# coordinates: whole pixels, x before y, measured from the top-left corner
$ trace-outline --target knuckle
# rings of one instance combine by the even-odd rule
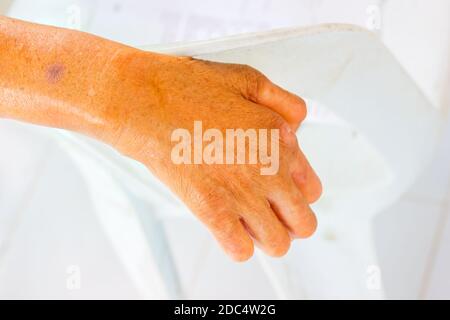
[[[215,186],[214,190],[201,190],[196,193],[195,201],[195,205],[197,208],[198,213],[202,216],[211,215],[218,218],[223,217],[229,212],[228,207],[223,204],[228,203],[226,199],[228,198],[228,194],[224,188]]]
[[[307,216],[297,225],[296,230],[294,230],[295,234],[300,238],[306,238],[310,237],[314,234],[317,229],[317,220],[315,214],[311,214]]]
[[[246,65],[238,65],[238,71],[241,81],[243,92],[245,96],[253,101],[258,102],[258,96],[266,80],[266,78],[261,72],[254,68],[250,66]]]
[[[238,64],[236,65],[238,70],[243,76],[254,77],[258,77],[260,74],[260,72],[256,69],[246,64]]]
[[[234,261],[239,262],[243,262],[248,260],[253,256],[254,250],[253,246],[245,246],[247,247],[242,247],[233,252],[232,257]]]
[[[280,143],[288,150],[290,150],[290,153],[295,154],[298,150],[298,143],[297,138],[294,132],[290,126],[283,120],[281,124],[278,125]]]
[[[280,244],[273,247],[269,250],[268,254],[273,257],[281,257],[285,255],[288,251],[290,247],[290,244]]]
[[[270,245],[266,250],[267,254],[274,257],[281,257],[285,255],[288,251],[291,243],[290,238],[286,232],[285,234],[277,236],[276,239],[272,240]]]
[[[217,186],[213,189],[206,188],[206,187],[198,192],[197,200],[198,204],[206,208],[211,209],[215,209],[220,206],[220,204],[226,196],[226,191],[221,187]]]
[[[302,119],[306,118],[307,114],[308,114],[308,110],[306,102],[303,98],[299,97],[297,98],[299,99],[301,103],[300,102],[301,108],[300,107],[301,111],[300,115],[304,118]]]
[[[309,195],[308,193],[307,199],[308,203],[313,203],[317,201],[321,196],[323,191],[323,188],[321,183],[320,180],[317,179],[317,181],[314,187],[310,193]]]
[[[297,107],[294,112],[294,120],[298,122],[302,122],[307,116],[307,109],[306,104],[303,99],[302,99],[298,97],[301,103],[296,104],[297,106]]]
[[[297,195],[292,195],[289,200],[289,203],[291,203],[291,210],[292,210],[289,214],[290,217],[289,222],[289,228],[292,233],[297,237],[302,238],[307,238],[311,236],[316,231],[317,227],[317,219],[315,214],[310,208],[307,202],[302,199],[299,199]]]
[[[274,112],[271,112],[268,120],[270,127],[274,129],[278,129],[280,132],[281,134],[281,130],[284,129],[285,125],[287,125],[287,124],[283,118],[278,114]]]
[[[223,241],[231,241],[235,238],[237,226],[236,219],[235,221],[234,217],[227,212],[222,217],[218,217],[215,213],[213,214],[214,218],[212,218],[210,224],[211,228],[215,230],[216,237],[221,239]]]

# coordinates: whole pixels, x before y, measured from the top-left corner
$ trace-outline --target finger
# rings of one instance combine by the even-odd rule
[[[273,194],[272,194],[269,201],[273,210],[294,237],[306,238],[312,235],[315,231],[317,227],[317,220],[314,213],[294,184],[292,182],[284,191],[279,190]]]
[[[292,178],[304,197],[307,203],[311,203],[315,201],[320,197],[322,190],[322,186],[320,180],[315,172],[300,149],[297,138],[295,134],[286,123],[280,129],[280,139],[285,147],[284,152],[286,157],[293,157],[293,159],[290,163],[290,170]]]
[[[228,213],[212,212],[206,217],[200,217],[200,220],[206,225],[227,255],[231,257],[234,260],[239,262],[248,260],[253,255],[254,249],[253,242],[250,236],[236,214]]]
[[[268,201],[266,201],[265,205],[261,205],[257,207],[249,205],[242,215],[245,224],[258,246],[267,254],[271,256],[278,257],[283,256],[289,249],[291,240],[288,231],[280,221],[272,210]]]
[[[305,199],[307,203],[311,204],[319,199],[322,193],[322,185],[320,180],[318,176],[301,150],[299,149],[295,157],[296,158],[293,162],[292,173],[292,178],[295,184],[301,192]]]
[[[280,114],[289,124],[294,131],[297,130],[300,124],[306,116],[307,111],[306,108],[306,104],[304,100],[298,96],[284,89],[273,83],[266,77],[262,75],[258,80],[258,84],[256,87],[256,94],[250,95],[250,99],[257,103],[265,106]]]

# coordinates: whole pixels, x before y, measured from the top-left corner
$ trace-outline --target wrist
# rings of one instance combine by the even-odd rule
[[[165,70],[172,66],[181,58],[129,48],[116,55],[112,62],[105,85],[108,87],[108,104],[103,113],[105,124],[102,139],[123,153],[139,160],[139,155],[143,149],[160,149],[159,145],[165,138],[167,123],[167,107],[166,94],[161,92],[160,83],[165,76]]]

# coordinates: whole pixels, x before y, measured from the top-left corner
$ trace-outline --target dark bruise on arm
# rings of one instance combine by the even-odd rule
[[[46,77],[47,81],[51,84],[54,84],[60,81],[63,77],[65,70],[65,69],[64,65],[57,63],[56,63],[47,67],[46,73]]]
[[[112,89],[120,84],[118,81],[122,66],[116,61],[138,50],[114,42],[81,32],[25,22],[0,15],[0,117],[24,120],[32,123],[55,127],[61,127],[94,136],[103,136],[106,126],[120,117],[116,112],[115,99],[117,92]]]

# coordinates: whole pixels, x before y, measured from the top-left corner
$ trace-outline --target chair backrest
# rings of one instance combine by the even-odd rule
[[[318,209],[344,214],[354,214],[358,217],[371,215],[388,205],[410,186],[430,158],[442,127],[442,118],[439,113],[430,103],[392,55],[375,35],[360,27],[338,24],[330,24],[304,28],[295,28],[250,34],[193,43],[148,47],[144,49],[167,53],[193,56],[198,58],[224,62],[247,64],[259,69],[275,82],[289,90],[309,99],[322,106],[342,121],[308,122],[298,134],[301,145],[324,182],[324,195],[317,205]]]
[[[345,25],[327,25],[309,28],[299,28],[267,32],[189,44],[180,44],[164,47],[148,47],[144,49],[167,53],[189,55],[199,58],[217,61],[249,64],[265,73],[268,77],[282,86],[306,98],[314,107],[311,111],[314,121],[307,121],[298,134],[301,145],[324,182],[324,195],[315,209],[358,219],[367,219],[397,198],[414,180],[430,157],[439,135],[441,125],[440,114],[426,99],[393,57],[374,35],[362,29]],[[157,215],[186,214],[187,209],[159,182],[141,164],[120,155],[112,149],[96,141],[75,134],[64,132],[60,137],[70,152],[93,159],[88,166],[84,166],[87,176],[91,170],[107,170],[142,201],[149,202]],[[289,296],[279,274],[260,257],[265,271],[268,275],[279,297]],[[137,258],[133,260],[127,252],[127,264],[139,282],[140,276],[135,267],[141,263]],[[155,272],[153,282],[167,278],[161,273]],[[144,293],[152,291],[149,286],[142,289]],[[111,225],[110,219],[106,219],[104,224]],[[116,231],[113,224],[109,229]],[[146,264],[153,266],[150,260]]]

